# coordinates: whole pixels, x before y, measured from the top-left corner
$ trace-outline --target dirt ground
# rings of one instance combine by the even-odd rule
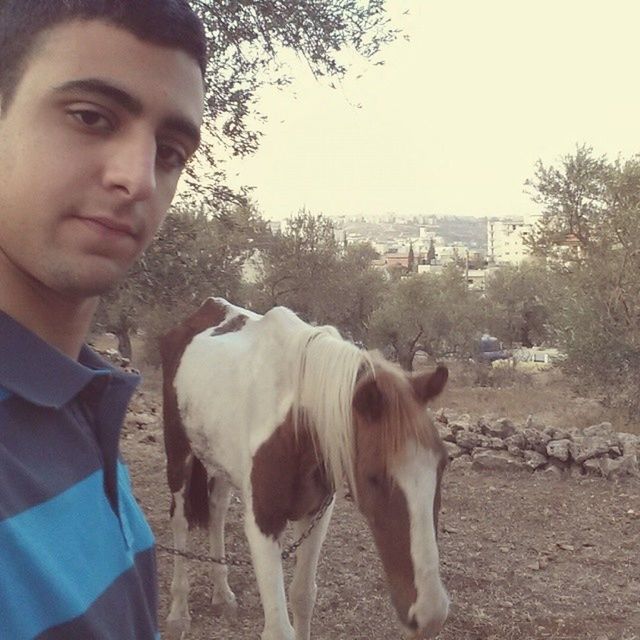
[[[443,640],[640,640],[640,479],[612,482],[597,478],[556,478],[543,474],[505,474],[456,469],[448,471],[444,480],[440,538],[442,577],[454,603],[445,630],[438,636]],[[385,582],[369,532],[352,502],[339,500],[323,550],[317,578],[319,589],[312,630],[313,640],[396,640],[404,637],[387,595]],[[210,604],[209,567],[194,561],[190,562],[192,627],[189,637],[195,640],[222,640],[259,639],[263,617],[252,570],[238,567],[230,571],[230,583],[240,602],[236,621],[214,618]],[[128,423],[123,434],[122,452],[130,466],[135,492],[161,544],[172,545],[168,519],[169,496],[164,477],[164,458],[160,420],[144,425]],[[507,409],[518,402],[485,394],[465,394],[454,388],[442,401],[462,411],[465,397],[470,397],[483,408]],[[227,527],[229,550],[248,558],[240,515],[240,504],[234,499]],[[161,631],[167,614],[172,566],[171,557],[159,552]],[[139,410],[161,414],[157,380],[150,378],[141,397],[134,401]],[[530,400],[538,393],[548,412],[553,385],[549,389],[527,392]],[[191,549],[207,553],[203,535],[197,532]]]

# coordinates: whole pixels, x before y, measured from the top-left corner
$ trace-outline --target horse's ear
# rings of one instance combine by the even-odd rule
[[[416,396],[420,402],[425,403],[431,399],[439,395],[443,389],[448,379],[448,370],[445,366],[439,365],[434,372],[424,373],[411,377],[411,382]]]
[[[353,402],[354,409],[363,417],[371,421],[378,421],[382,416],[384,409],[384,397],[377,384],[375,378],[370,378],[359,385],[354,395]]]

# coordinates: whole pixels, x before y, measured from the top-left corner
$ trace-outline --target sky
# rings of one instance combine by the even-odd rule
[[[265,219],[281,220],[305,208],[313,213],[375,216],[392,212],[401,215],[529,216],[539,211],[523,183],[534,176],[536,161],[555,165],[581,143],[610,158],[631,156],[640,151],[640,36],[640,1],[626,0],[389,0],[390,17],[405,35],[383,51],[384,66],[373,66],[353,57],[353,67],[337,89],[315,80],[302,62],[291,66],[294,82],[283,90],[268,88],[261,95],[257,107],[268,119],[258,153],[227,165],[234,185],[253,185],[253,198]]]

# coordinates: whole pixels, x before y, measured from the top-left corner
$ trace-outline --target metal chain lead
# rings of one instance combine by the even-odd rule
[[[184,551],[158,543],[156,543],[156,548],[170,555],[179,556],[189,560],[193,560],[230,566],[251,566],[253,561],[231,556],[214,557],[206,554],[201,554],[188,551]],[[318,523],[322,518],[333,501],[334,494],[330,494],[324,501],[319,509],[312,518],[307,528],[298,539],[286,547],[281,553],[281,559],[286,560],[290,559],[309,536]]]

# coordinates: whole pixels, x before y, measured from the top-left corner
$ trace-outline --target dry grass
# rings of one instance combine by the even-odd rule
[[[495,386],[476,386],[477,372],[473,364],[453,362],[446,365],[450,367],[450,381],[444,393],[435,401],[434,408],[445,407],[457,413],[467,413],[474,417],[485,415],[492,417],[507,417],[517,423],[523,423],[530,414],[536,423],[566,428],[587,426],[604,421],[610,421],[616,430],[640,434],[640,422],[630,422],[622,412],[606,407],[597,398],[585,398],[577,395],[570,380],[557,369],[538,370],[508,369],[501,370]]]

